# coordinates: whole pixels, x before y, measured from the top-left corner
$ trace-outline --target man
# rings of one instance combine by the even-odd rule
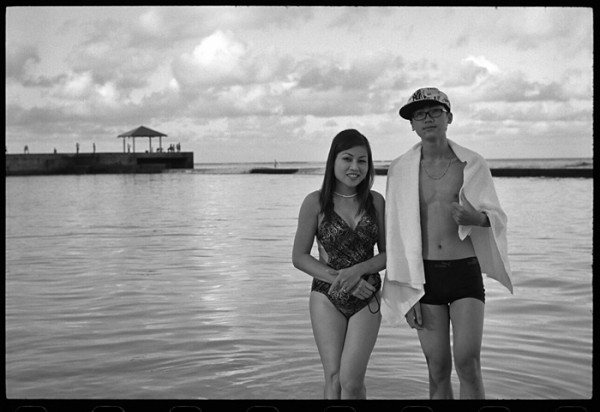
[[[391,163],[388,173],[386,212],[387,271],[382,291],[382,311],[384,318],[395,323],[404,315],[411,328],[416,328],[428,368],[430,399],[453,399],[450,376],[452,371],[452,345],[454,353],[454,362],[460,383],[460,398],[485,398],[480,362],[485,297],[482,272],[499,281],[512,292],[506,240],[506,216],[499,204],[489,168],[480,155],[449,140],[446,135],[453,118],[450,101],[446,94],[435,88],[424,88],[416,91],[400,110],[400,116],[408,120],[422,141]],[[453,331],[451,345],[450,338],[450,325]]]

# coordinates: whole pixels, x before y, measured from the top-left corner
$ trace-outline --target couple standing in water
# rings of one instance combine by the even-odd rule
[[[449,140],[445,134],[453,119],[450,101],[444,93],[435,88],[424,88],[416,91],[400,110],[400,116],[409,121],[422,141],[391,163],[388,171],[386,197],[371,190],[375,174],[371,149],[367,138],[355,129],[343,130],[333,140],[329,153],[322,188],[306,196],[300,210],[292,257],[294,266],[313,277],[309,305],[313,332],[324,370],[326,399],[366,399],[365,376],[369,359],[376,342],[382,318],[391,324],[398,324],[404,318],[417,333],[429,371],[429,398],[434,399],[452,399],[451,374],[454,362],[460,383],[460,398],[485,398],[480,362],[485,298],[482,272],[497,280],[512,292],[506,240],[506,216],[499,204],[489,168],[480,155]],[[320,258],[310,255],[316,236]],[[385,269],[384,279],[378,273]]]

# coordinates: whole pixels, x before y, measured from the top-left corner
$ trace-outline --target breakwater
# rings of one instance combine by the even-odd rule
[[[95,153],[73,154],[6,154],[5,176],[71,174],[133,173],[158,173],[170,169],[194,169],[193,152],[185,152],[163,153]]]
[[[583,167],[579,168],[490,168],[492,176],[497,177],[545,177],[566,178],[570,177],[575,178],[593,178],[593,169]],[[294,174],[298,173],[300,169],[296,168],[271,168],[262,167],[250,169],[248,173],[257,174]],[[375,167],[376,175],[387,175],[388,167]]]
[[[570,177],[579,178],[593,178],[593,168],[581,168],[492,168],[490,169],[492,176],[497,177],[545,177],[566,178]],[[387,167],[382,167],[380,168],[376,168],[376,175],[387,175],[388,169]]]

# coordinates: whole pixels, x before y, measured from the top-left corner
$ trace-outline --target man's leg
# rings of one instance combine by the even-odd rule
[[[432,305],[420,303],[421,308],[424,328],[418,331],[420,343],[427,362],[429,374],[430,386],[430,399],[453,399],[453,394],[451,384],[452,360],[449,331],[450,327],[449,318],[449,309],[447,305]]]

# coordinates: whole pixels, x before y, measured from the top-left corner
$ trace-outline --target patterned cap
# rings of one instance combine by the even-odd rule
[[[412,113],[419,108],[432,103],[438,103],[444,105],[450,113],[451,109],[451,105],[447,95],[436,88],[430,88],[422,88],[413,93],[406,104],[399,111],[400,116],[411,121]]]

